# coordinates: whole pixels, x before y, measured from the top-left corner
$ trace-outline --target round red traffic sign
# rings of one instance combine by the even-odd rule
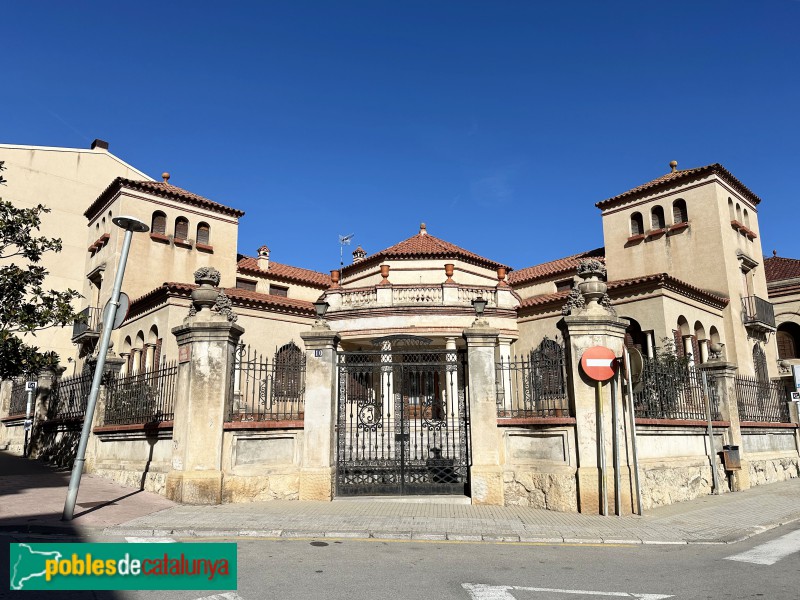
[[[592,379],[596,381],[605,381],[611,379],[617,371],[618,365],[614,352],[610,349],[605,347],[598,346],[587,349],[581,357],[581,365],[585,374]]]

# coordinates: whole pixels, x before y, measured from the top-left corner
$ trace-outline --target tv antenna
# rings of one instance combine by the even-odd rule
[[[344,245],[350,245],[351,241],[354,236],[354,233],[347,235],[339,235],[340,251],[340,269],[343,268],[343,249]]]

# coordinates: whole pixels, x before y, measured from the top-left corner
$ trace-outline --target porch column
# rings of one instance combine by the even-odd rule
[[[156,344],[152,343],[147,343],[144,347],[144,353],[143,370],[154,370],[158,367],[154,363],[155,356],[155,352]]]
[[[131,374],[136,374],[140,372],[142,368],[143,348],[131,349],[132,358],[133,356]]]
[[[692,368],[695,364],[698,357],[694,357],[693,336],[687,335],[683,336],[684,354],[688,359],[688,366]]]
[[[649,358],[653,358],[655,354],[653,332],[651,331],[645,332],[646,342],[646,354]]]
[[[497,426],[497,416],[495,370],[495,350],[499,335],[498,330],[490,328],[486,322],[476,320],[475,324],[463,332],[467,347],[469,383],[470,432],[472,444],[472,465],[470,471],[470,480],[472,504],[504,505],[503,473],[500,463],[500,444],[502,439]]]
[[[318,322],[313,329],[300,334],[306,349],[306,377],[303,451],[299,493],[299,500],[318,500],[329,501],[333,498],[335,475],[335,437],[337,386],[337,357],[336,348],[340,337],[323,322]]]
[[[203,307],[194,315],[185,318],[183,324],[171,330],[177,339],[179,361],[174,410],[172,469],[167,475],[166,496],[175,501],[190,504],[220,504],[222,500],[222,456],[223,426],[231,390],[235,348],[244,330],[223,314]]]
[[[709,357],[708,356],[708,339],[698,340],[698,345],[700,354],[699,361],[701,364],[707,362]]]

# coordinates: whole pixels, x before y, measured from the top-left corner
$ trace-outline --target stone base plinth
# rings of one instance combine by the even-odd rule
[[[586,467],[577,469],[578,493],[578,504],[579,512],[586,514],[602,514],[602,503],[600,469],[596,467]],[[620,471],[620,515],[626,515],[633,514],[634,508],[634,498],[632,494],[631,481],[632,474],[628,466],[621,466]],[[606,472],[606,484],[608,515],[615,515],[615,478],[613,469],[609,467]]]
[[[186,504],[204,505],[221,504],[222,500],[222,482],[223,476],[221,471],[209,471],[177,472],[173,471],[167,475],[166,488],[166,497],[171,500]]]
[[[499,466],[481,467],[477,467],[473,466],[470,471],[470,478],[471,500],[473,505],[491,505],[504,506],[504,490],[503,471]]]
[[[333,496],[334,468],[305,468],[301,470],[300,478],[299,495],[300,500],[323,501],[331,501]]]
[[[750,462],[745,459],[741,459],[741,470],[733,471],[732,478],[732,491],[741,491],[749,489],[751,486],[751,475]]]

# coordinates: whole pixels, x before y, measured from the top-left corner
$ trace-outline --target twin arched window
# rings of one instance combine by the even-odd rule
[[[651,225],[652,229],[662,229],[665,227],[665,223],[664,212],[663,208],[659,206],[654,206],[651,211]]]
[[[688,223],[688,214],[685,200],[678,199],[673,202],[672,208],[673,224]],[[666,225],[664,210],[661,206],[656,206],[651,209],[650,222],[651,229],[664,229]],[[645,231],[644,222],[642,214],[638,212],[634,212],[630,218],[630,236],[644,235]]]
[[[151,225],[151,232],[155,234],[166,235],[166,214],[160,211],[157,211],[153,213]]]
[[[165,213],[161,211],[157,211],[153,213],[151,223],[151,233],[162,235],[167,235],[167,217]],[[176,218],[174,225],[174,238],[178,240],[186,240],[189,236],[189,222],[187,218],[181,216]],[[196,243],[205,245],[209,245],[210,239],[210,226],[207,222],[202,222],[197,225],[196,234]]]

